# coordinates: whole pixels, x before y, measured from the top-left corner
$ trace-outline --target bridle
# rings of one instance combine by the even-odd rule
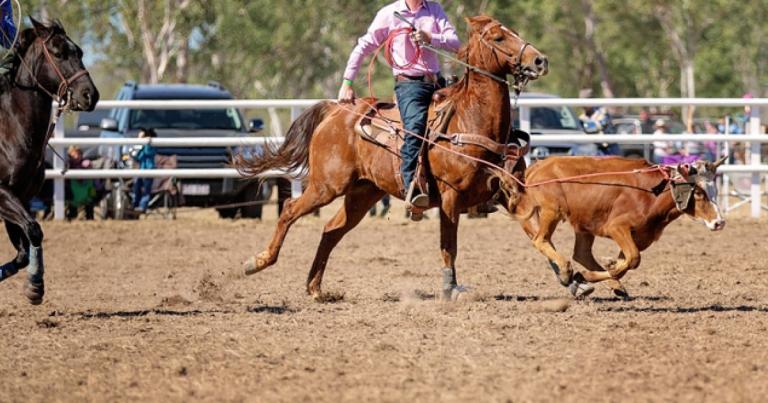
[[[71,88],[72,84],[81,78],[90,74],[87,69],[81,69],[68,78],[65,77],[51,55],[47,45],[53,37],[55,33],[51,32],[44,40],[37,38],[42,41],[43,55],[60,80],[59,86],[55,94],[44,87],[37,79],[36,75],[32,75],[36,86],[47,94],[58,103],[60,110],[67,110],[69,107],[69,103],[71,92]]]
[[[435,53],[453,61],[465,67],[468,71],[472,71],[490,78],[511,88],[515,91],[515,107],[517,107],[517,102],[519,95],[532,77],[531,72],[524,67],[522,63],[523,55],[525,51],[531,44],[522,40],[520,37],[505,27],[499,22],[487,25],[480,34],[480,42],[494,52],[500,52],[507,59],[513,61],[513,70],[511,74],[515,80],[511,83],[504,78],[485,70],[470,64],[468,61],[461,60],[449,53],[435,47],[425,42],[419,45]],[[514,34],[523,44],[520,49],[519,53],[516,57],[512,54],[501,48],[488,42],[485,37],[488,32],[495,27],[501,27],[502,30]],[[409,25],[411,29],[416,30],[415,26],[398,12],[394,12],[394,16]]]
[[[60,83],[55,94],[43,86],[37,78],[40,68],[34,72],[21,55],[19,55],[20,63],[30,74],[31,79],[34,83],[33,88],[39,89],[45,93],[58,104],[57,108],[49,123],[44,142],[53,152],[59,158],[65,162],[65,166],[61,173],[67,172],[68,168],[67,160],[56,151],[56,149],[50,146],[49,140],[53,134],[56,125],[61,115],[70,109],[70,97],[72,92],[71,88],[72,84],[81,78],[90,74],[86,69],[81,69],[76,72],[70,77],[66,78],[48,50],[47,45],[55,35],[53,31],[44,39],[38,37],[35,41],[40,41],[43,50],[43,54],[47,62],[52,68],[60,80]],[[39,165],[42,165],[44,158],[41,158]],[[17,82],[16,86],[24,87]]]
[[[514,78],[514,82],[510,86],[519,94],[524,88],[533,76],[530,71],[523,66],[522,61],[524,53],[531,45],[528,41],[523,41],[520,36],[511,31],[498,22],[487,25],[480,34],[480,42],[493,51],[501,53],[506,61],[511,62],[512,68],[511,74]],[[515,35],[522,43],[520,50],[516,55],[504,49],[485,39],[486,36],[492,29],[497,27],[504,31]]]

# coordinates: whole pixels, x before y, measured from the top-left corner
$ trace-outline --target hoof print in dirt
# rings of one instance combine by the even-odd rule
[[[342,302],[345,300],[345,294],[337,292],[323,292],[313,297],[315,302],[323,304],[332,304]]]

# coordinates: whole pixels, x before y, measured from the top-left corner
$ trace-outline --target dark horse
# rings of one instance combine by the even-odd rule
[[[33,27],[22,31],[15,49],[16,55],[14,67],[9,75],[0,78],[0,103],[2,107],[0,111],[0,217],[4,220],[9,237],[18,252],[16,258],[0,267],[0,282],[26,267],[28,272],[24,292],[31,304],[41,304],[44,293],[44,271],[42,246],[43,234],[40,226],[27,210],[30,199],[38,193],[44,182],[44,165],[45,151],[51,131],[49,127],[54,99],[64,108],[77,111],[92,111],[99,99],[99,94],[82,62],[82,51],[66,34],[58,22],[47,26],[31,18]]]
[[[317,299],[321,294],[322,275],[331,252],[344,235],[358,224],[371,206],[386,193],[402,198],[391,154],[386,149],[364,140],[354,131],[354,126],[360,115],[369,112],[368,103],[359,101],[353,105],[341,105],[334,102],[322,102],[306,110],[291,126],[282,145],[250,160],[240,159],[237,164],[242,172],[252,176],[273,168],[284,167],[296,168],[306,166],[308,170],[307,189],[300,198],[286,202],[271,243],[265,251],[250,259],[245,266],[245,274],[253,274],[274,264],[289,228],[299,218],[343,195],[345,204],[326,226],[307,280],[307,292]],[[469,144],[444,140],[437,146],[429,149],[427,161],[439,192],[432,192],[431,206],[440,208],[441,244],[443,263],[443,297],[448,299],[456,287],[455,264],[457,249],[457,232],[461,211],[491,199],[496,190],[488,184],[492,174],[487,166],[454,153],[459,153],[500,166],[505,158],[493,149],[506,148],[510,128],[510,89],[508,84],[470,69],[461,81],[445,91],[447,99],[454,104],[456,113],[444,131],[449,134],[471,134],[477,140]],[[535,79],[548,73],[548,62],[545,56],[514,32],[490,17],[482,16],[468,19],[470,30],[468,43],[459,53],[460,59],[497,77],[515,76],[517,81],[522,71],[527,79]]]

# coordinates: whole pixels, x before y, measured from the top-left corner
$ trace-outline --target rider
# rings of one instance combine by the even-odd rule
[[[367,33],[360,38],[349,59],[337,100],[343,103],[354,102],[355,96],[352,84],[364,58],[372,53],[388,40],[389,36],[397,30],[410,27],[407,23],[394,16],[398,13],[418,29],[409,36],[397,35],[393,38],[392,56],[396,98],[405,131],[405,141],[401,149],[402,160],[401,171],[404,185],[407,190],[406,201],[408,208],[426,209],[429,205],[429,198],[419,190],[414,177],[422,142],[420,138],[408,133],[415,133],[421,136],[425,135],[428,110],[434,92],[440,76],[440,63],[436,54],[426,49],[420,48],[418,44],[429,44],[434,47],[453,52],[457,52],[461,44],[454,27],[448,19],[442,7],[437,2],[424,0],[399,0],[379,10]]]
[[[16,35],[16,29],[13,18],[13,12],[11,0],[0,0],[0,44],[3,48],[8,49],[13,45],[13,41]],[[13,50],[9,50],[0,60],[0,75],[3,75],[10,71],[12,67],[13,55]]]

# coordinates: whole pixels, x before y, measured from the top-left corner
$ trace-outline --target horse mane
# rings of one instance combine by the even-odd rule
[[[13,77],[15,77],[20,66],[23,58],[28,50],[38,37],[35,28],[31,27],[19,32],[17,41],[13,50],[13,57],[11,69],[3,75],[0,75],[0,89],[4,92],[9,88],[13,86]],[[51,35],[67,34],[58,18],[50,21],[43,26],[51,31]]]

